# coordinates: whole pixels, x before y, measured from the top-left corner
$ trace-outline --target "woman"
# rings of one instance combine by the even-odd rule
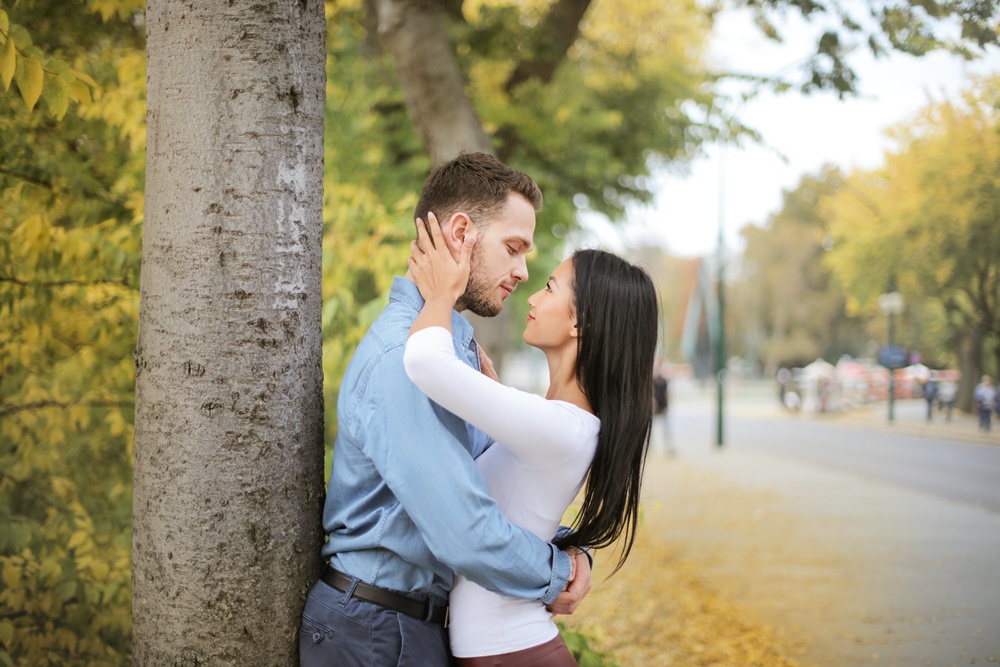
[[[426,302],[411,329],[404,360],[409,378],[434,401],[492,437],[496,442],[476,461],[491,494],[509,520],[564,549],[575,547],[605,547],[624,536],[618,567],[622,566],[634,542],[640,485],[652,420],[652,373],[657,336],[657,296],[646,272],[611,254],[597,250],[580,250],[554,270],[544,289],[528,298],[530,309],[523,339],[546,354],[550,383],[545,398],[507,387],[463,364],[456,356],[450,328],[453,305],[467,287],[472,241],[468,237],[458,262],[452,257],[436,224],[418,224],[418,242],[413,244],[408,267]],[[509,665],[576,665],[543,603],[503,597],[457,576],[450,597],[450,639],[453,653],[462,667]],[[563,515],[586,481],[586,492],[571,535],[553,540]]]

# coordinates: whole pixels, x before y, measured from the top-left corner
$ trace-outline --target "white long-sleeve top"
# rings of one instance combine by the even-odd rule
[[[452,336],[445,328],[431,327],[410,336],[403,359],[408,377],[435,402],[492,437],[496,441],[476,462],[491,495],[506,519],[547,541],[552,540],[567,508],[579,492],[594,455],[600,423],[597,417],[570,403],[548,399],[500,384],[462,363],[454,353]],[[494,593],[458,576],[450,595],[450,638],[453,655],[460,657],[495,655],[528,648],[551,640],[559,632],[543,603],[513,598]]]

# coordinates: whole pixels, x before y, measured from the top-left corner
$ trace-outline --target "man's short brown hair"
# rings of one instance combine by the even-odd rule
[[[538,211],[542,205],[542,194],[536,183],[527,175],[504,164],[492,156],[484,153],[468,153],[462,152],[457,157],[433,170],[423,188],[415,210],[415,217],[426,221],[428,212],[433,212],[440,222],[447,221],[454,213],[465,212],[479,225],[488,225],[490,220],[505,204],[512,192],[521,195]]]

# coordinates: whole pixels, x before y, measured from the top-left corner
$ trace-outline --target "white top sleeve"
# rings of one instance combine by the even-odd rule
[[[451,334],[443,327],[430,327],[411,335],[405,348],[404,363],[407,375],[429,398],[506,446],[522,465],[529,467],[546,467],[560,464],[573,456],[589,443],[579,437],[582,420],[593,417],[572,404],[551,400],[498,383],[460,361],[455,353]]]

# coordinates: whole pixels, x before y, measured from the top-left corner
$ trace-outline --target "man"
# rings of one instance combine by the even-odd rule
[[[329,563],[308,596],[300,630],[300,661],[303,666],[447,665],[450,661],[446,628],[447,600],[454,573],[507,595],[545,602],[554,613],[572,613],[590,587],[590,567],[586,555],[567,554],[506,521],[489,495],[473,460],[488,447],[490,438],[430,401],[406,377],[402,359],[409,330],[424,302],[411,280],[396,277],[388,304],[357,348],[344,377],[338,400],[338,432],[323,524],[329,538],[321,553]],[[434,212],[450,249],[457,258],[468,236],[474,238],[469,286],[455,308],[495,317],[518,283],[528,279],[525,257],[532,247],[536,211],[541,207],[541,194],[532,179],[485,154],[463,154],[433,172],[422,190],[414,216],[424,222]],[[470,324],[456,311],[451,317],[456,353],[469,365],[480,369],[479,351]]]

